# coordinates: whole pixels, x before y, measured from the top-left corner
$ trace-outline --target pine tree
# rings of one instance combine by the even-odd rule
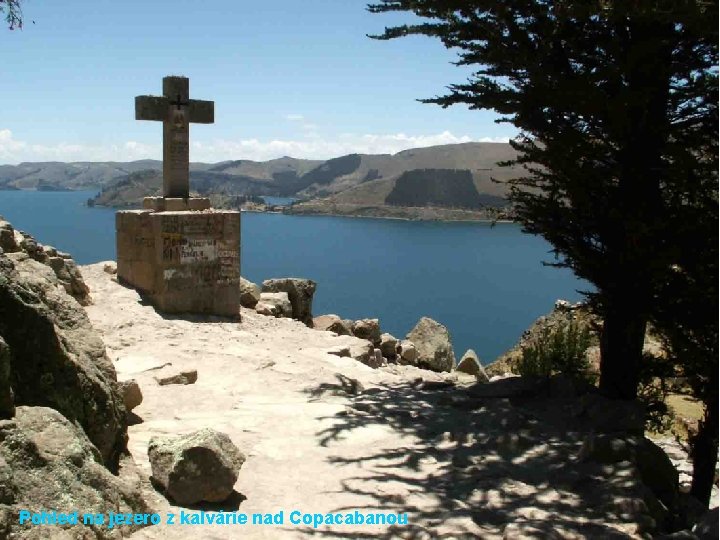
[[[652,314],[654,300],[683,248],[671,226],[675,203],[696,188],[698,176],[714,174],[717,179],[717,1],[581,0],[385,0],[367,7],[372,13],[406,11],[425,20],[418,23],[387,28],[377,39],[391,39],[415,34],[435,37],[459,53],[458,65],[478,67],[476,73],[465,83],[450,85],[448,94],[422,101],[443,106],[466,104],[472,109],[493,109],[522,133],[512,144],[528,173],[513,182],[510,195],[524,230],[541,235],[553,245],[558,265],[568,267],[596,288],[587,295],[602,320],[600,390],[609,397],[631,399],[636,396],[646,325]],[[715,163],[712,174],[706,163]]]
[[[690,434],[689,439],[693,464],[693,478],[690,493],[707,506],[710,500],[718,454],[718,411],[720,404],[718,400],[718,312],[718,213],[717,184],[708,173],[706,185],[677,204],[674,219],[676,235],[681,238],[685,248],[668,274],[666,282],[659,292],[652,318],[654,328],[663,339],[665,347],[676,366],[678,374],[686,380],[691,394],[703,404],[703,415],[696,432]]]
[[[20,5],[20,0],[0,0],[0,14],[4,14],[5,19],[11,31],[16,28],[22,28],[23,22],[22,17],[22,13]]]

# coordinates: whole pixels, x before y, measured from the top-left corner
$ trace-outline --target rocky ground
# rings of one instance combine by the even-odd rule
[[[274,318],[243,309],[241,322],[204,318],[164,317],[142,302],[135,291],[117,284],[102,263],[81,268],[94,302],[85,308],[94,327],[100,332],[121,380],[136,379],[145,398],[135,410],[127,444],[141,472],[149,477],[148,444],[152,436],[184,434],[207,427],[226,433],[247,457],[229,501],[185,511],[218,510],[267,513],[284,512],[285,524],[258,526],[151,526],[134,533],[133,538],[296,538],[315,536],[342,538],[643,538],[676,524],[663,506],[682,505],[675,488],[678,478],[668,459],[640,436],[636,416],[592,396],[576,397],[574,388],[559,380],[554,387],[510,383],[475,385],[457,380],[457,374],[442,375],[404,365],[373,369],[354,360],[329,354],[351,344],[357,338],[313,330],[295,320]],[[310,526],[289,524],[288,515],[294,510],[311,513],[344,512],[407,512],[408,526]],[[177,371],[197,370],[197,382],[186,385],[158,385],[156,378]],[[145,483],[146,498],[160,513],[181,512]]]
[[[0,539],[226,538],[296,538],[312,536],[362,538],[648,538],[689,527],[703,511],[680,488],[688,483],[690,468],[681,448],[665,440],[656,444],[643,437],[643,414],[636,404],[605,400],[583,384],[559,376],[539,379],[500,376],[490,383],[470,350],[459,363],[475,375],[421,370],[417,366],[450,371],[456,362],[446,328],[426,317],[401,341],[381,332],[377,319],[346,321],[332,315],[312,318],[309,301],[316,284],[302,279],[267,280],[261,288],[243,281],[241,298],[256,309],[242,309],[242,320],[161,316],[132,290],[117,284],[110,263],[78,268],[69,256],[43,244],[0,219]],[[320,525],[290,522],[295,511],[309,516],[399,514],[402,525]],[[271,524],[227,526],[183,524],[201,516],[269,515]],[[28,521],[53,511],[84,514],[94,521],[41,525]],[[157,514],[159,525],[143,526],[142,519],[108,528],[110,513]],[[695,538],[689,531],[673,538]]]
[[[41,526],[30,521],[31,514],[40,519],[44,513],[55,511],[70,513],[80,510],[92,516],[109,512],[145,512],[148,508],[141,487],[145,483],[126,452],[127,418],[112,362],[106,355],[104,343],[93,328],[82,306],[90,303],[89,290],[70,255],[39,243],[0,218],[0,538],[17,539],[74,538],[115,539],[132,530],[135,526],[111,530],[91,522],[84,524],[67,515],[64,525]]]

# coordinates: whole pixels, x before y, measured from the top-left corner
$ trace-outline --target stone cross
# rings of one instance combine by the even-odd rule
[[[163,196],[167,198],[189,198],[189,123],[214,123],[214,101],[189,99],[189,78],[177,76],[163,77],[163,96],[136,96],[135,101],[135,120],[151,120],[163,122]]]

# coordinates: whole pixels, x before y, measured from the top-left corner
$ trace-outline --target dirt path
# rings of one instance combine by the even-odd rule
[[[442,381],[440,376],[413,368],[375,371],[349,358],[340,358],[327,353],[352,339],[309,329],[299,322],[262,316],[243,309],[241,323],[161,317],[152,307],[142,304],[136,292],[115,283],[99,263],[82,269],[95,303],[86,309],[94,325],[101,333],[121,379],[135,378],[141,386],[145,401],[134,411],[141,421],[129,428],[129,449],[142,470],[150,476],[147,447],[151,435],[177,435],[209,426],[226,433],[247,456],[235,488],[238,493],[222,510],[252,514],[285,512],[283,525],[157,525],[139,531],[132,538],[306,538],[312,536],[339,538],[530,538],[635,537],[639,518],[622,505],[640,489],[635,472],[622,464],[610,467],[576,462],[583,436],[547,427],[558,410],[543,410],[535,404],[520,407],[506,399],[475,401],[463,389],[423,388],[415,379]],[[324,525],[319,528],[289,523],[292,510],[310,513],[394,512],[408,514],[409,525]],[[158,386],[153,378],[166,362],[179,369],[198,369],[198,382],[185,386]],[[153,492],[160,513],[190,511],[173,506]],[[365,387],[357,397],[348,392],[354,378]]]

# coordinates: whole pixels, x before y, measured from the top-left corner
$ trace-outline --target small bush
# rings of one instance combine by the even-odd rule
[[[572,322],[566,325],[553,329],[545,328],[537,339],[522,350],[522,358],[518,361],[517,368],[518,373],[523,376],[548,377],[555,374],[563,374],[576,379],[594,382],[594,376],[589,372],[590,365],[585,352],[592,344],[593,339],[588,328]]]
[[[667,359],[653,355],[649,353],[644,353],[640,374],[640,379],[637,398],[644,405],[646,412],[646,429],[656,433],[663,433],[672,430],[674,413],[667,400],[670,390],[670,381],[676,374],[672,362]]]

